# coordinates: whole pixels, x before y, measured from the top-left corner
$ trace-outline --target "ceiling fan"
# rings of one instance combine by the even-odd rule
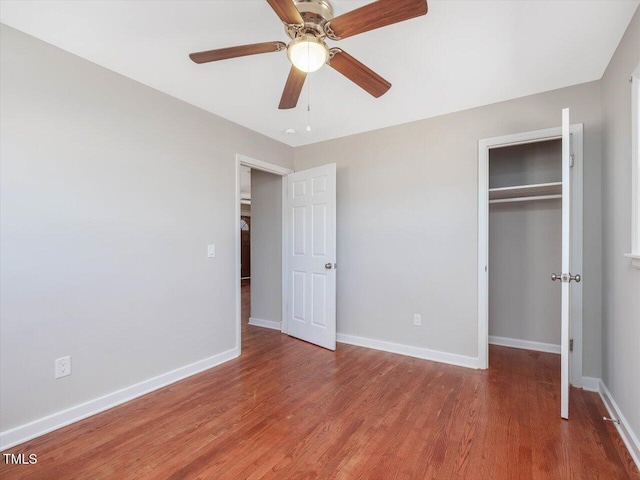
[[[324,39],[337,40],[427,14],[427,0],[379,0],[334,18],[332,5],[326,0],[266,0],[284,24],[286,33],[291,39],[288,44],[278,41],[252,44],[193,53],[189,55],[192,61],[199,64],[250,55],[287,50],[287,55],[292,65],[279,105],[279,109],[289,109],[296,107],[307,73],[317,71],[325,63],[355,83],[376,98],[387,92],[391,86],[389,82],[341,49],[328,47]]]

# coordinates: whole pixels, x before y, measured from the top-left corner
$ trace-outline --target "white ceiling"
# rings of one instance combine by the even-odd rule
[[[310,76],[311,132],[307,134],[306,87],[296,110],[280,111],[277,107],[290,66],[284,52],[253,56],[202,65],[192,64],[187,55],[191,52],[263,41],[288,40],[280,21],[264,0],[228,1],[57,1],[1,0],[0,21],[135,80],[290,145],[296,146],[417,120],[593,80],[600,79],[640,0],[611,0],[429,1],[428,15],[343,40],[338,45],[390,81],[394,85],[384,97],[375,99],[330,68],[325,67]],[[370,2],[363,1],[332,0],[336,16]],[[293,136],[283,133],[288,127],[298,131]]]

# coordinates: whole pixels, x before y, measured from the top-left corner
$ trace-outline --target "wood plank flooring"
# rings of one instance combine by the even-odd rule
[[[11,449],[10,453],[38,453],[37,465],[0,465],[1,479],[373,479],[640,479],[640,476],[614,427],[600,420],[606,412],[598,394],[572,390],[570,422],[559,419],[559,356],[491,346],[491,369],[477,371],[340,344],[334,353],[264,328],[247,326],[245,317],[243,328],[243,352],[242,357],[90,418]],[[247,306],[248,287],[243,287],[243,303]]]

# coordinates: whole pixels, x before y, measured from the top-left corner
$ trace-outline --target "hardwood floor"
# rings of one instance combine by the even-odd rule
[[[9,479],[299,479],[640,479],[640,476],[614,427],[601,420],[606,411],[597,394],[573,389],[569,422],[559,419],[559,357],[555,355],[491,346],[491,368],[487,371],[477,371],[341,344],[335,353],[286,336],[274,331],[246,325],[246,313],[243,326],[243,352],[242,357],[90,418],[11,449],[9,453],[37,453],[37,465],[0,465],[0,478]],[[243,287],[243,297],[247,297],[248,287]]]

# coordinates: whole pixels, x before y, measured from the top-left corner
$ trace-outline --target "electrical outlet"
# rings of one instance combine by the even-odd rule
[[[210,259],[211,258],[215,257],[215,245],[213,244],[207,246],[207,255]]]
[[[421,326],[421,315],[419,314],[414,314],[414,318],[413,322],[415,326]]]
[[[55,360],[55,377],[56,379],[67,376],[71,374],[71,356],[67,356]]]

